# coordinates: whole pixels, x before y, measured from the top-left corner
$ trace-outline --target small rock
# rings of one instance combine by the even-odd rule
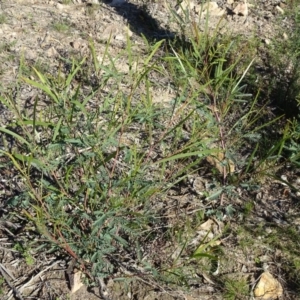
[[[265,229],[265,231],[267,234],[271,234],[273,232],[271,228],[270,229],[269,227]]]
[[[277,280],[267,271],[265,271],[261,276],[259,281],[254,290],[254,296],[261,300],[269,300],[276,299],[282,296],[283,292],[283,289],[281,285],[278,280]]]
[[[265,263],[272,261],[271,257],[267,255],[263,255],[259,257],[260,262]]]
[[[124,34],[120,33],[121,34],[117,34],[115,37],[115,40],[122,41],[126,41],[126,36]]]
[[[73,294],[77,292],[84,284],[83,284],[81,279],[83,276],[83,275],[81,271],[78,271],[74,273],[73,276],[72,280],[70,279],[71,290],[71,294]]]
[[[127,36],[128,35],[130,37],[132,37],[133,33],[129,28],[128,26],[124,26],[123,29],[123,30]]]
[[[247,2],[241,2],[243,3],[239,3],[235,8],[233,11],[234,13],[238,15],[247,16],[248,14],[248,6]]]
[[[281,175],[280,179],[281,177],[281,180],[284,180],[280,182],[282,185],[286,186],[288,185],[284,182],[288,182],[288,179],[286,175]]]
[[[31,49],[26,49],[24,55],[26,59],[31,60],[36,60],[37,58],[37,53]]]
[[[59,11],[63,11],[65,9],[65,5],[58,3],[56,3],[56,7]]]
[[[285,40],[288,40],[288,36],[284,31],[283,36],[284,41]]]
[[[103,40],[108,40],[110,38],[114,39],[117,34],[119,34],[118,26],[115,24],[111,24],[107,26],[102,33],[101,37],[99,37]]]
[[[196,177],[193,182],[193,189],[198,195],[203,196],[204,196],[205,192],[205,185],[204,180],[200,177]]]
[[[243,264],[241,271],[241,272],[246,273],[248,273],[248,270],[246,266],[244,265]]]
[[[75,40],[71,42],[70,43],[71,47],[72,47],[76,50],[80,50],[86,47],[86,45],[85,41],[81,40],[83,39],[78,39],[76,40]]]
[[[225,10],[221,9],[216,2],[207,2],[206,4],[200,5],[195,8],[196,13],[201,13],[202,16],[210,15],[211,16],[222,16],[225,14]]]
[[[58,53],[54,47],[49,48],[46,52],[45,51],[46,56],[50,58],[50,57],[54,57],[58,55]]]

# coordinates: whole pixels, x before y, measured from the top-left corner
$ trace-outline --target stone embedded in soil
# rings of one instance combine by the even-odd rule
[[[65,10],[66,9],[66,5],[64,5],[60,3],[56,3],[55,5],[58,10],[61,11]]]
[[[51,57],[55,57],[59,55],[57,51],[54,47],[50,47],[49,49],[45,51],[46,56],[50,58]]]
[[[84,284],[83,284],[81,279],[83,275],[81,271],[78,271],[74,273],[73,276],[72,280],[70,279],[71,290],[71,294],[73,294],[77,292],[83,285],[84,287]]]
[[[233,11],[236,15],[247,16],[248,14],[248,6],[247,2],[242,2],[238,4]]]
[[[106,27],[102,33],[100,35],[100,39],[106,41],[113,39],[121,41],[126,41],[128,35],[128,37],[131,37],[133,34],[133,32],[125,25],[121,27],[117,23],[113,23]]]
[[[203,16],[209,15],[212,16],[222,16],[226,13],[225,10],[220,8],[216,2],[208,2],[204,4],[196,6],[195,9],[196,13],[200,14]]]
[[[283,294],[283,289],[281,285],[278,280],[277,280],[267,271],[265,271],[261,276],[259,281],[254,290],[254,296],[255,296],[257,300],[269,300],[276,299],[282,296]]]

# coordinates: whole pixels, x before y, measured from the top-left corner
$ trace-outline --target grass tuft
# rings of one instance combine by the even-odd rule
[[[236,246],[245,254],[253,245],[254,232],[262,236],[262,242],[281,250],[287,256],[286,271],[292,266],[299,270],[298,250],[291,246],[296,244],[296,228],[290,227],[285,243],[278,243],[279,229],[268,235],[263,232],[263,224],[259,224],[253,232],[245,225],[231,230],[231,222],[248,221],[256,210],[257,202],[253,195],[265,183],[274,178],[287,160],[294,166],[299,166],[299,123],[297,118],[286,121],[286,114],[272,114],[263,97],[273,93],[251,85],[257,60],[254,46],[259,42],[230,36],[220,36],[217,29],[213,32],[201,31],[186,11],[183,16],[174,11],[172,16],[181,32],[175,39],[147,42],[143,54],[137,52],[129,37],[125,48],[115,57],[110,56],[110,41],[100,57],[97,52],[97,41],[89,40],[89,55],[82,57],[61,57],[59,67],[55,72],[40,62],[32,66],[22,58],[20,62],[19,80],[15,91],[8,91],[0,96],[0,102],[12,116],[8,122],[0,127],[3,146],[0,150],[1,170],[9,170],[15,180],[7,187],[9,196],[6,202],[9,219],[21,221],[27,231],[36,238],[15,245],[15,250],[19,251],[29,266],[34,263],[34,253],[56,253],[76,262],[77,267],[84,272],[90,285],[98,285],[99,279],[120,277],[129,279],[133,277],[151,278],[155,282],[186,287],[198,286],[201,278],[217,278],[230,254],[223,244],[230,235],[238,235]],[[221,275],[220,289],[225,299],[244,299],[250,295],[248,278],[231,278]],[[20,88],[25,86],[31,88],[36,92],[25,106],[21,99]],[[195,177],[209,178],[200,191],[190,188]],[[53,24],[54,29],[61,32],[69,31],[70,23]],[[213,224],[199,237],[200,227],[208,219]],[[294,101],[299,101],[297,75],[293,81],[297,96]],[[126,70],[119,68],[120,59],[126,60]],[[260,261],[258,249],[253,260]],[[295,273],[291,279],[298,285]],[[218,232],[212,225],[218,225]]]

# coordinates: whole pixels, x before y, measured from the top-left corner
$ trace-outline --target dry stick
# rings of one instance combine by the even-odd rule
[[[213,91],[210,90],[208,97],[212,100],[212,103],[213,107],[212,110],[218,123],[218,124],[220,139],[221,146],[224,153],[225,154],[226,147],[225,144],[224,137],[223,128],[220,121],[221,121],[220,117],[217,111],[217,103],[215,95],[214,96]],[[225,185],[227,174],[226,166],[224,166],[222,167],[223,173],[223,185]],[[223,202],[223,193],[222,191],[220,202],[220,206],[222,206]]]
[[[122,267],[125,274],[130,276],[133,277],[149,286],[160,289],[162,291],[172,296],[173,295],[162,286],[157,283],[158,282],[152,281],[148,276],[147,280],[143,279],[142,276],[146,276],[148,274],[143,274],[143,272],[138,270],[136,270],[136,273],[132,271],[124,264],[111,256],[110,255],[110,259],[117,263],[118,265]],[[108,300],[110,299],[104,298],[104,300]],[[104,297],[106,296],[102,295],[100,296]],[[101,284],[101,282],[98,283]],[[178,293],[177,294],[178,296]]]
[[[30,280],[21,287],[19,289],[20,292],[22,292],[33,282],[49,269],[56,265],[57,264],[63,261],[61,260],[57,260],[59,261],[56,261],[52,264],[41,271]],[[11,299],[10,297],[8,300]]]
[[[14,295],[15,297],[20,300],[23,300],[23,298],[20,292],[11,282],[9,278],[9,275],[14,281],[15,279],[5,267],[0,263],[0,272],[5,279],[7,283],[11,289],[10,294],[15,294]],[[13,296],[11,295],[10,295],[8,299],[9,299]]]
[[[219,132],[221,140],[221,144],[223,152],[225,157],[225,145],[223,132],[221,123],[220,122],[220,118],[217,112],[215,110],[214,112],[215,116],[219,124]],[[226,166],[223,165],[222,169],[223,181],[223,186],[224,186],[226,182],[227,174]],[[223,204],[223,193],[222,191],[220,202],[220,206],[224,205]],[[214,100],[215,102],[215,97]]]
[[[8,251],[12,252],[16,252],[16,253],[19,251],[12,249],[10,249],[0,246],[0,250]]]
[[[99,291],[100,297],[104,300],[110,300],[110,298],[106,295],[108,294],[106,290],[106,286],[103,279],[99,277],[97,279],[99,286]]]

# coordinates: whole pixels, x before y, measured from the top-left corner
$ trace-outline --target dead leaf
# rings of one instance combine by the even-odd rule
[[[278,280],[277,280],[267,271],[265,271],[261,276],[261,277],[258,283],[255,288],[254,292],[254,296],[261,300],[268,300],[277,299],[277,298],[282,296],[283,292],[283,289],[281,285]]]
[[[212,219],[208,219],[208,220],[200,225],[196,230],[196,234],[190,243],[192,245],[198,245],[200,242],[201,244],[198,248],[200,249],[199,247],[213,247],[217,246],[221,244],[221,242],[218,238],[221,232],[224,225],[223,223],[217,223],[213,220]]]
[[[224,165],[227,172],[232,173],[235,171],[235,166],[232,160],[228,159],[226,159],[224,153],[220,151],[221,152],[215,153],[217,154],[213,156],[209,156],[205,159],[221,173],[225,172],[224,171]]]

